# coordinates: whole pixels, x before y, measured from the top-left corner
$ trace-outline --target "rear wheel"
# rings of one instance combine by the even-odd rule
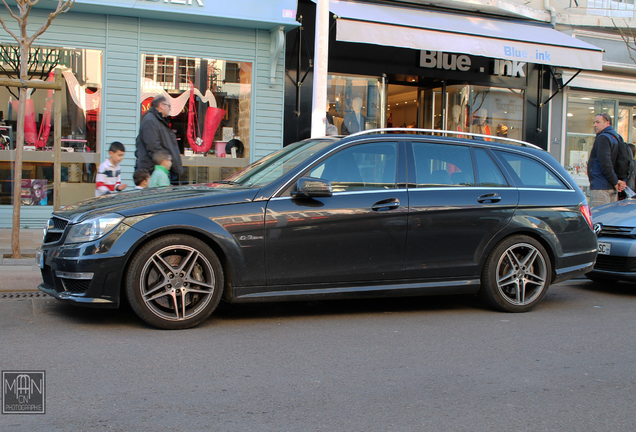
[[[547,253],[540,243],[528,236],[518,235],[502,240],[494,249],[489,256],[482,272],[480,296],[485,300],[487,304],[496,309],[509,312],[525,312],[530,310],[538,304],[545,295],[549,286],[551,274],[551,264]]]
[[[151,241],[140,249],[133,258],[127,274],[126,285],[127,296],[131,306],[137,315],[150,325],[164,329],[184,329],[197,325],[206,319],[217,306],[220,300],[224,284],[223,270],[217,256],[208,245],[196,238],[185,235],[167,235]]]

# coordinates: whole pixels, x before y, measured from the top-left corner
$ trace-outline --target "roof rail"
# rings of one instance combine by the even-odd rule
[[[545,150],[538,146],[524,141],[503,137],[488,135],[466,132],[453,131],[437,129],[400,128],[378,128],[358,132],[348,135],[348,137],[364,135],[373,133],[394,132],[398,131],[410,133],[423,133],[453,135],[459,135],[459,138],[463,137],[486,138],[493,140],[503,141],[504,142],[543,150]]]

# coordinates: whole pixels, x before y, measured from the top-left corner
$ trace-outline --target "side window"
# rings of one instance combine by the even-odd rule
[[[397,163],[398,146],[396,142],[374,142],[348,147],[329,157],[311,170],[308,176],[331,181],[333,192],[359,190],[392,189],[396,187]]]
[[[471,155],[469,147],[455,145],[434,143],[414,142],[412,144],[415,159],[416,183],[416,188],[459,186],[475,186],[475,179]]]
[[[500,170],[485,149],[475,148],[474,151],[477,170],[478,184],[479,186],[498,187],[507,187],[508,185],[503,175]]]
[[[566,189],[568,189],[566,185],[559,179],[545,166],[539,162],[529,157],[514,153],[500,151],[495,152],[507,165],[511,173],[517,177],[516,181],[520,188]]]

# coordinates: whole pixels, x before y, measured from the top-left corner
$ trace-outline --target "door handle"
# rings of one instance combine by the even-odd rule
[[[502,197],[500,196],[496,193],[487,193],[489,194],[485,194],[478,197],[477,200],[479,203],[483,203],[488,202],[493,203],[501,201]]]
[[[395,198],[392,198],[380,201],[379,201],[371,206],[372,210],[376,211],[380,211],[391,210],[398,208],[400,205],[399,199]]]

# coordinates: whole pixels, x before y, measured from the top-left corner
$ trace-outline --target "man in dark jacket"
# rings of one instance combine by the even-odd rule
[[[136,141],[137,151],[137,165],[135,169],[144,169],[151,173],[154,169],[153,157],[157,151],[164,151],[172,156],[171,178],[175,179],[183,171],[181,157],[175,133],[172,130],[167,120],[170,112],[171,106],[170,102],[163,96],[159,95],[154,98],[148,112],[142,117],[139,134]]]
[[[597,135],[588,161],[587,173],[590,182],[591,196],[590,207],[595,207],[613,202],[617,200],[617,193],[625,189],[626,183],[618,178],[614,170],[614,162],[616,159],[618,151],[618,142],[612,139],[610,134],[615,132],[611,125],[611,118],[607,113],[597,114],[594,118],[594,130]]]

